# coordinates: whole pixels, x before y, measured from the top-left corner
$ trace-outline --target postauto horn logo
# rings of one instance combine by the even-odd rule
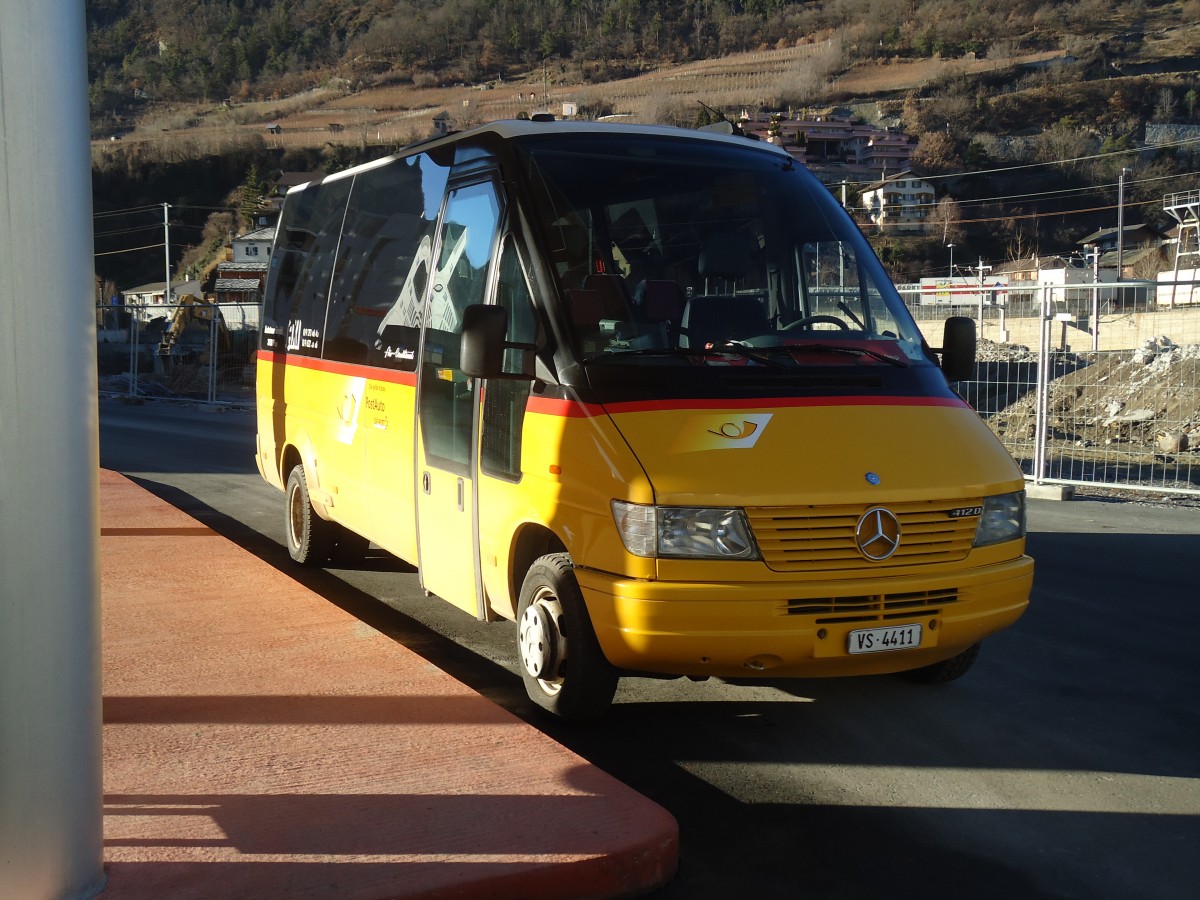
[[[672,448],[676,453],[731,449],[747,449],[753,447],[762,435],[774,414],[769,413],[725,414],[694,417],[685,427],[681,428]]]

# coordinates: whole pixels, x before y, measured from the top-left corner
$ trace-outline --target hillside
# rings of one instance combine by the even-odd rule
[[[1200,0],[1148,0],[1124,4],[915,0],[842,0],[826,4],[747,0],[720,4],[695,0],[638,4],[622,0],[458,0],[454,3],[304,0],[88,0],[94,128],[98,171],[135,173],[189,159],[235,155],[265,171],[284,167],[333,169],[382,154],[429,135],[435,114],[459,127],[573,104],[579,116],[617,115],[633,121],[695,125],[712,108],[734,117],[743,109],[834,111],[878,124],[899,125],[917,144],[913,162],[929,175],[984,172],[1083,157],[1083,164],[943,182],[957,202],[958,252],[1005,259],[1026,251],[1061,252],[1112,217],[1117,171],[1130,165],[1127,202],[1153,224],[1163,225],[1161,193],[1197,187],[1197,153],[1134,155],[1147,123],[1200,124]],[[923,242],[876,235],[876,245],[899,279],[919,277],[943,251],[940,240]],[[210,206],[237,185],[211,183]],[[1068,200],[1054,198],[1064,188],[1085,192]],[[1022,196],[1002,208],[992,198]]]

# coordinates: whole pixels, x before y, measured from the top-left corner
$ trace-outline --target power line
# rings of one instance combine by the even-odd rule
[[[94,237],[106,237],[133,233],[148,230],[162,230],[161,223],[142,225],[124,229],[100,232],[94,232]]]
[[[147,245],[141,247],[129,248],[118,250],[94,253],[94,256],[106,256],[139,251],[149,249],[163,248],[166,244],[161,242],[157,244]]]
[[[958,207],[981,206],[1015,200],[1034,200],[1072,194],[1089,194],[1117,186],[1112,184],[995,197],[953,201]],[[1068,216],[1117,209],[1117,203],[1080,209],[1011,214],[995,217],[950,219],[949,224],[960,225],[1010,220]],[[1131,184],[1146,184],[1157,181],[1176,180],[1199,176],[1200,172],[1187,172],[1171,175],[1153,176],[1126,183]],[[930,211],[938,208],[940,201],[933,203],[910,204],[903,206],[904,212]],[[1158,204],[1159,200],[1127,201],[1124,206],[1150,206]],[[847,206],[848,211],[868,213],[870,209],[864,206]],[[913,224],[907,222],[895,224]]]
[[[1072,194],[1083,194],[1117,187],[1115,183],[1101,185],[1067,188],[1050,191],[1034,192],[1025,194],[1007,195],[990,198],[983,198],[955,200],[960,206],[971,205],[980,205],[1005,201],[1035,199]],[[1200,172],[1189,172],[1172,175],[1154,176],[1141,179],[1126,181],[1126,187],[1136,184],[1148,184],[1155,181],[1173,180],[1200,175]],[[936,204],[924,204],[924,206],[936,206]]]
[[[1178,141],[1161,143],[1151,146],[1106,152],[1050,161],[1021,164],[991,169],[975,170],[937,175],[919,176],[922,180],[929,181],[1013,172],[1031,168],[1066,165],[1093,160],[1124,155],[1159,151],[1165,149],[1196,145],[1200,146],[1200,138],[1191,138]],[[868,182],[845,182],[849,186],[879,183],[877,180]]]
[[[151,211],[160,213],[162,209],[162,203],[150,206],[143,206],[107,211],[93,214],[93,219]]]

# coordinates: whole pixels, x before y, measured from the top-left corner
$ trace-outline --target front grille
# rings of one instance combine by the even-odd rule
[[[961,513],[983,505],[980,497],[966,500],[880,504],[895,514],[900,523],[900,542],[892,556],[880,561],[869,560],[859,550],[854,536],[860,518],[872,506],[860,505],[826,506],[767,507],[748,508],[746,512],[767,566],[777,572],[812,572],[854,569],[858,570],[950,562],[963,559],[971,550],[979,515]]]
[[[957,602],[958,594],[955,588],[940,590],[824,598],[797,599],[788,601],[782,611],[787,615],[815,616],[815,623],[889,621],[910,618],[914,615],[939,615],[943,606]]]

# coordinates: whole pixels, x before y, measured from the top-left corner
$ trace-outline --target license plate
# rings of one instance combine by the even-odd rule
[[[917,648],[921,643],[922,626],[918,624],[908,624],[881,628],[854,630],[848,633],[848,653],[857,654]]]

